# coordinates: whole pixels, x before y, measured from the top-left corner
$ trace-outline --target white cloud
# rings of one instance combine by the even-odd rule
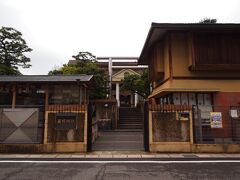
[[[240,22],[240,15],[239,10],[240,4],[240,0],[230,0],[226,1],[214,0],[180,0],[113,0],[33,0],[1,0],[0,5],[0,25],[11,26],[21,31],[29,45],[34,50],[31,54],[33,67],[27,70],[21,71],[29,74],[45,74],[55,66],[67,62],[73,55],[82,50],[89,51],[98,56],[139,56],[144,42],[151,24],[151,22],[197,22],[205,17],[217,18],[219,22]]]

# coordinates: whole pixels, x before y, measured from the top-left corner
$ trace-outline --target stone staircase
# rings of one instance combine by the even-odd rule
[[[120,107],[119,110],[119,129],[128,129],[143,130],[143,115],[140,109],[140,108],[121,107]]]
[[[118,129],[112,130],[107,130],[99,132],[99,136],[93,144],[93,151],[142,151],[144,150],[143,139],[143,115],[140,110],[141,109],[135,108],[122,107],[120,108],[119,109],[119,122]]]

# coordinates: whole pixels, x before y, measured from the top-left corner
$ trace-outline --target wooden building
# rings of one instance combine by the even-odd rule
[[[18,153],[18,149],[28,152],[72,152],[81,151],[83,152],[87,150],[87,106],[89,99],[88,97],[89,91],[93,84],[92,79],[92,75],[56,75],[52,76],[44,75],[21,75],[17,76],[0,76],[0,151],[7,152],[11,149]]]
[[[159,127],[156,131],[158,135],[151,134],[151,142],[172,142],[167,146],[152,146],[152,150],[156,151],[164,147],[175,149],[176,151],[183,148],[183,151],[191,151],[190,148],[195,149],[190,145],[195,144],[238,144],[240,139],[239,107],[240,103],[240,24],[172,24],[152,23],[151,27],[139,59],[139,64],[149,66],[149,76],[151,84],[150,105],[150,110],[158,114],[152,114],[152,124],[149,128],[154,128]],[[166,117],[164,122],[156,116],[163,117],[163,111]],[[155,122],[154,118],[159,120]]]

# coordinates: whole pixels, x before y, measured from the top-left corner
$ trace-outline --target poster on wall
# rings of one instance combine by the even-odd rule
[[[222,113],[220,112],[210,112],[210,118],[211,128],[222,128]]]
[[[240,110],[238,109],[232,109],[231,108],[230,113],[231,118],[235,119],[239,119],[240,117]]]

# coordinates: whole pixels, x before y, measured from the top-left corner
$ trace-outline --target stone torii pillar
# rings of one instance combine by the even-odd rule
[[[116,98],[118,106],[119,107],[120,107],[120,103],[119,90],[119,82],[117,82],[116,85]]]

